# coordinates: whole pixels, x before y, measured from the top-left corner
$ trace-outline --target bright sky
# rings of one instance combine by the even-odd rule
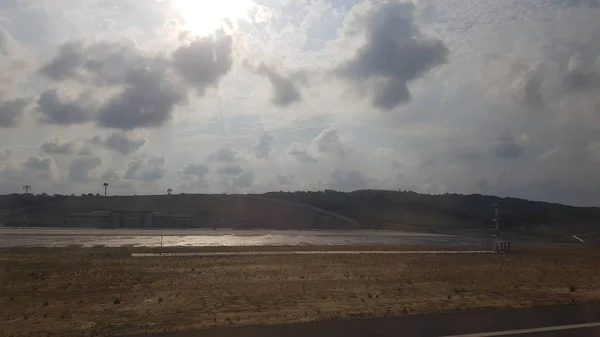
[[[481,193],[587,205],[600,205],[598,168],[600,164],[600,5],[597,0],[473,0],[357,1],[231,0],[209,1],[181,0],[7,0],[0,2],[0,193],[19,193],[27,183],[34,193],[101,193],[105,181],[113,194],[165,193],[169,187],[177,193],[243,193],[276,190],[352,190],[368,188],[399,189],[430,193]]]

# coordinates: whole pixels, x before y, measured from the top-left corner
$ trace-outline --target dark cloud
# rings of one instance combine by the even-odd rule
[[[255,178],[255,172],[253,171],[249,171],[237,177],[232,181],[232,185],[238,188],[242,188],[242,189],[251,187],[253,185]]]
[[[526,136],[522,135],[521,136],[512,138],[506,136],[492,144],[491,151],[496,157],[502,158],[506,158],[511,159],[520,157],[523,154],[525,145],[528,142]]]
[[[38,171],[47,171],[51,170],[53,163],[54,162],[52,158],[48,157],[44,158],[34,157],[29,157],[23,164],[24,167],[29,170]]]
[[[86,96],[81,96],[77,99],[73,100],[63,99],[60,98],[56,89],[48,89],[40,94],[37,104],[36,110],[39,112],[42,122],[49,124],[67,125],[84,123],[88,121],[92,118],[93,109],[87,100]]]
[[[131,130],[140,127],[156,128],[162,126],[170,119],[175,105],[185,99],[185,93],[170,81],[164,69],[147,67],[133,72],[127,79],[127,84],[124,90],[109,100],[99,109],[97,122],[100,126],[125,130]]]
[[[154,182],[159,180],[163,178],[165,171],[163,167],[165,163],[164,158],[155,156],[151,157],[144,156],[140,156],[135,158],[129,163],[128,168],[124,174],[124,178],[130,180],[135,180],[145,182]]]
[[[84,49],[84,45],[80,42],[70,42],[59,47],[58,54],[50,62],[46,64],[40,69],[40,73],[53,80],[65,80],[76,76],[76,72],[78,67],[82,66],[85,60]]]
[[[187,45],[179,47],[172,56],[173,67],[187,83],[191,85],[202,95],[209,86],[218,84],[220,78],[228,72],[233,64],[232,55],[233,42],[231,36],[223,36],[220,32],[214,40],[212,36],[199,38]]]
[[[72,140],[62,141],[56,138],[49,140],[45,140],[40,146],[40,150],[46,153],[53,154],[72,154],[76,152],[78,147],[77,140]]]
[[[102,162],[100,158],[96,156],[90,156],[86,157],[82,157],[74,159],[69,166],[69,175],[70,181],[77,183],[85,183],[91,180],[91,178],[89,175],[90,171],[102,166]]]
[[[26,108],[29,104],[29,99],[18,98],[8,101],[0,101],[0,127],[13,127],[17,125]]]
[[[32,173],[38,178],[51,180],[55,178],[57,174],[58,169],[55,160],[51,157],[44,157],[42,158],[34,156],[27,159],[22,165],[26,175],[24,176],[28,176],[28,173]]]
[[[413,3],[388,2],[380,5],[375,5],[362,17],[354,22],[361,26],[352,28],[365,33],[366,43],[351,59],[337,68],[335,72],[339,77],[351,83],[361,92],[367,92],[371,95],[373,105],[381,109],[390,110],[401,104],[410,101],[411,95],[407,86],[409,81],[416,79],[434,67],[446,63],[449,52],[448,48],[439,40],[423,36],[414,21],[413,15],[414,7]]]
[[[215,152],[207,156],[207,160],[217,162],[224,162],[228,163],[233,162],[236,160],[236,156],[234,151],[228,148],[222,148],[220,149],[219,149]]]
[[[125,130],[160,127],[170,120],[176,105],[184,103],[187,99],[187,85],[201,94],[210,86],[217,85],[221,77],[230,70],[232,63],[232,38],[221,34],[215,40],[211,37],[197,39],[186,45],[178,47],[171,56],[166,58],[144,54],[132,44],[124,42],[115,43],[105,42],[90,44],[79,42],[71,42],[62,46],[57,55],[40,69],[40,73],[55,82],[74,81],[82,85],[85,91],[94,92],[101,87],[108,87],[118,90],[113,96],[95,105],[78,102],[61,101],[55,91],[48,91],[40,97],[38,109],[47,123],[62,124],[76,124],[91,121],[103,127]]]
[[[226,166],[220,167],[217,169],[217,173],[221,175],[238,175],[244,172],[242,168],[238,165],[228,165]]]
[[[46,115],[48,120],[57,124],[74,124],[86,122],[92,119],[100,126],[125,130],[129,130],[140,127],[159,127],[169,120],[175,105],[185,100],[185,92],[171,74],[169,60],[145,56],[131,45],[120,43],[111,43],[103,42],[87,45],[77,41],[62,46],[57,56],[41,69],[41,73],[56,81],[73,80],[87,86],[91,92],[99,86],[112,86],[122,88],[115,95],[96,107],[89,104],[62,104],[54,91],[51,95],[41,96],[40,101],[48,101],[49,108],[45,109],[40,103],[40,111]]]
[[[337,169],[330,174],[330,178],[329,185],[332,189],[343,191],[352,191],[366,188],[368,185],[371,179],[370,179],[360,171],[356,170],[349,170],[349,171]]]
[[[254,153],[257,158],[268,159],[272,150],[274,144],[275,138],[271,135],[265,131],[261,136],[257,144],[253,146]]]
[[[520,78],[516,81],[516,88],[518,99],[525,105],[536,108],[540,108],[544,106],[544,98],[542,92],[543,71],[539,68],[534,69],[530,69],[521,74]]]
[[[127,155],[139,150],[142,146],[146,144],[146,138],[141,135],[131,132],[116,131],[109,135],[106,140],[100,141],[107,149],[113,150]]]
[[[263,63],[256,69],[257,73],[267,78],[272,85],[273,95],[272,102],[274,105],[283,107],[288,106],[298,101],[302,100],[302,96],[293,77],[287,77],[280,74]]]
[[[209,173],[210,171],[209,167],[207,165],[201,164],[192,163],[188,163],[184,169],[180,172],[184,175],[198,177],[196,178],[201,179],[205,177],[205,175]]]
[[[573,56],[569,61],[567,73],[564,79],[564,87],[570,91],[581,91],[593,89],[600,87],[600,73],[594,69],[588,69],[583,66],[581,59],[577,56]]]

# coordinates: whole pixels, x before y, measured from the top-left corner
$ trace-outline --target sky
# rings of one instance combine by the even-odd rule
[[[600,206],[600,54],[600,0],[415,0],[411,1],[293,0],[4,0],[0,2],[0,193],[22,193],[22,185],[32,185],[31,193],[103,193],[107,181],[109,194],[164,194],[170,188],[176,193],[261,193],[266,191],[389,189],[433,193],[480,193],[589,206]]]

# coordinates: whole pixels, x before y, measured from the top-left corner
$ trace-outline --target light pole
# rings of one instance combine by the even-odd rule
[[[498,238],[499,232],[499,217],[498,204],[496,203],[493,204],[494,208],[494,218],[493,220],[495,224],[495,234]]]
[[[27,224],[27,200],[25,200],[24,205],[24,213],[23,224],[26,228]],[[26,196],[31,188],[31,185],[22,185],[24,191]]]
[[[103,183],[104,189],[104,193],[105,191],[104,195],[106,198],[107,194],[107,191],[108,183],[104,182],[106,183]]]

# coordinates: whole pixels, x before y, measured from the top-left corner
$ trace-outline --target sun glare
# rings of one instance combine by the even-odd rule
[[[228,18],[236,27],[236,21],[240,19],[250,21],[248,13],[255,5],[251,0],[175,0],[174,2],[177,10],[179,11],[184,21],[185,29],[196,35],[209,35],[221,28],[226,30],[231,29],[224,23]]]

